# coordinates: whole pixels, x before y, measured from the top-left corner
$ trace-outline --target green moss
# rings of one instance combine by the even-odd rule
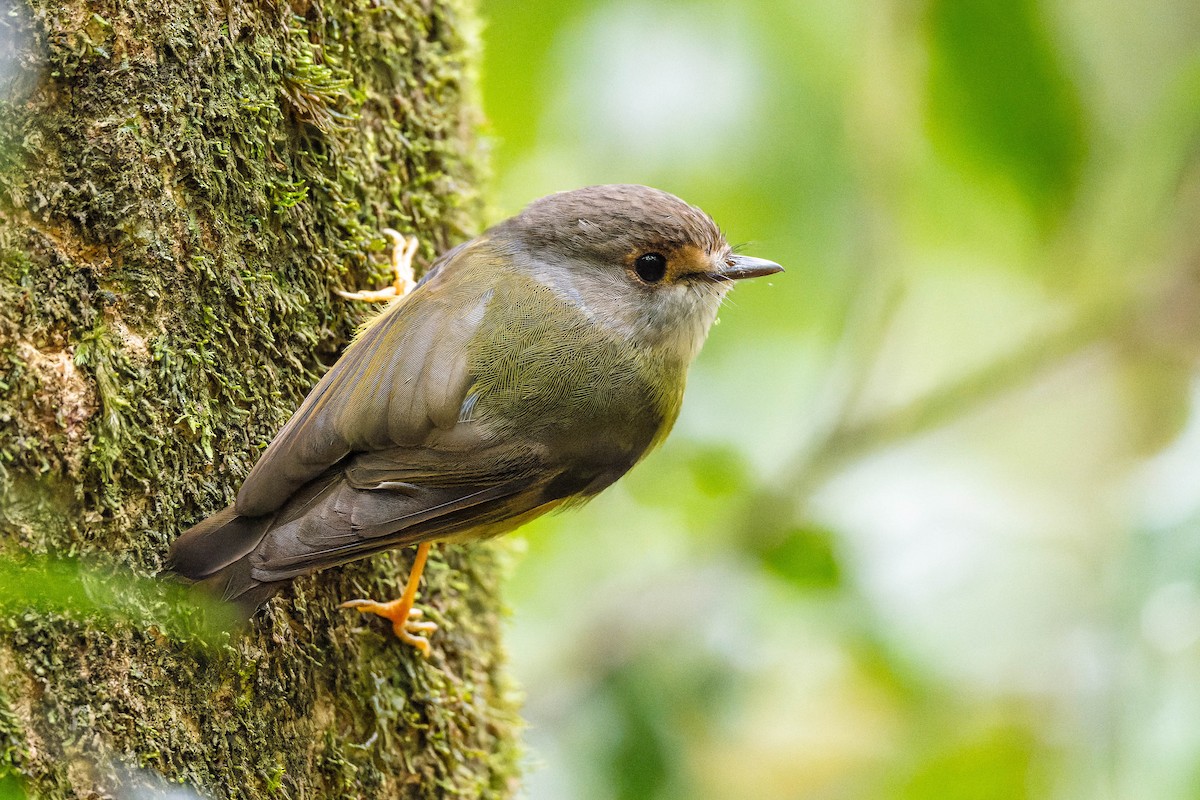
[[[245,7],[201,0],[99,5],[38,0],[0,21],[15,34],[24,66],[0,110],[0,544],[3,551],[78,555],[142,576],[157,573],[168,545],[185,527],[225,504],[266,443],[337,354],[366,313],[331,293],[384,275],[382,226],[418,233],[426,260],[476,228],[478,205],[472,131],[470,13],[451,4],[362,2]],[[142,626],[56,613],[18,614],[0,628],[0,682],[10,703],[0,703],[0,763],[12,763],[39,797],[67,797],[152,782],[143,769],[198,787],[215,797],[381,795],[401,797],[502,796],[511,793],[516,760],[513,705],[503,672],[497,611],[502,552],[490,545],[448,550],[429,568],[423,603],[442,627],[429,663],[398,645],[382,626],[335,608],[339,598],[393,590],[409,554],[393,554],[300,581],[216,650],[167,638],[167,624]],[[136,619],[168,613],[147,601]]]
[[[18,773],[21,763],[29,761],[29,754],[25,746],[22,728],[19,720],[12,710],[5,688],[0,687],[0,779]]]

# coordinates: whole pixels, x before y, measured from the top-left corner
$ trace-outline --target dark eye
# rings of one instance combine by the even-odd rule
[[[666,273],[666,258],[658,253],[648,253],[637,258],[634,267],[635,271],[640,279],[648,283],[655,283],[663,279]]]

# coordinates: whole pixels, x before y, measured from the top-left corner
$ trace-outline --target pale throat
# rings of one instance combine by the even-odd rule
[[[714,320],[727,287],[719,284],[679,283],[649,291],[631,285],[625,273],[615,270],[567,270],[554,265],[538,264],[532,271],[533,277],[583,314],[593,323],[611,335],[660,352],[665,356],[689,364],[700,349]]]

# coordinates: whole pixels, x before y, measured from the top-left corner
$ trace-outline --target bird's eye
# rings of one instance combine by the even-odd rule
[[[658,253],[647,253],[637,258],[634,267],[635,271],[639,278],[647,283],[656,283],[664,278],[666,271],[666,258]]]

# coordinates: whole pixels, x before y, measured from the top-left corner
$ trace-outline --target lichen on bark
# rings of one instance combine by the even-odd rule
[[[456,0],[262,3],[173,0],[142,4],[29,1],[0,16],[0,35],[11,44],[0,66],[0,560],[31,554],[80,558],[114,575],[152,576],[177,533],[228,502],[258,454],[349,338],[365,312],[332,296],[334,287],[361,285],[384,274],[380,228],[390,226],[419,235],[425,261],[477,228],[479,171],[473,149],[472,12]],[[37,797],[100,796],[159,775],[214,797],[310,796],[506,796],[516,774],[515,716],[501,656],[498,588],[504,551],[486,546],[445,549],[427,572],[422,603],[442,627],[429,663],[396,644],[383,627],[336,609],[338,598],[393,591],[411,554],[391,554],[301,580],[243,630],[208,648],[177,641],[153,624],[115,623],[67,613],[6,613],[0,621],[0,774],[15,772]]]

